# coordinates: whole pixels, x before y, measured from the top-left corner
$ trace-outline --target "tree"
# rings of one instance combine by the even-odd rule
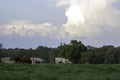
[[[36,53],[38,56],[36,57],[39,57],[43,59],[48,63],[49,61],[49,52],[52,48],[45,47],[43,46],[39,46],[38,48],[37,46]]]
[[[0,63],[1,61],[1,55],[2,47],[3,47],[1,42],[0,44]]]
[[[49,54],[49,63],[50,63],[54,64],[55,60],[56,55],[57,57],[57,52],[56,48],[51,48],[51,49],[48,54]]]
[[[2,43],[1,42],[0,45],[0,51],[3,47]]]
[[[99,64],[104,63],[104,59],[101,53],[102,52],[97,51],[99,50],[93,49],[91,50],[90,50],[81,55],[81,63],[94,64]]]
[[[118,47],[116,48],[116,52],[115,56],[117,60],[117,63],[120,64],[120,47]]]
[[[68,55],[70,56],[68,58],[74,63],[79,63],[81,55],[81,53],[85,52],[86,50],[87,52],[87,49],[84,45],[84,43],[83,45],[81,41],[77,42],[76,40],[72,40],[71,43],[70,47],[67,54]]]
[[[73,45],[77,45],[79,43],[75,40],[71,40],[70,44]]]
[[[58,51],[58,55],[59,57],[63,57],[71,60],[73,64],[74,63],[79,63],[80,57],[81,57],[81,53],[87,50],[87,49],[84,45],[83,43],[82,45],[82,43],[75,40],[71,40],[70,44],[66,45],[66,44],[58,47],[57,49]]]
[[[105,55],[106,59],[105,57],[105,63],[109,64],[113,64],[118,63],[117,58],[118,55],[116,55],[116,51],[115,48],[108,48],[107,52],[106,53],[106,57]]]

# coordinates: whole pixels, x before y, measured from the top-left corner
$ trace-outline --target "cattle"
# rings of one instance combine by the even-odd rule
[[[12,61],[11,62],[10,57],[3,57],[2,59],[1,57],[1,62],[6,63],[14,63],[14,61]]]
[[[15,62],[18,63],[20,62],[20,57],[16,56],[18,57],[15,57]]]
[[[69,59],[57,57],[55,59],[55,64],[71,64],[71,60],[70,62]]]
[[[18,63],[24,63],[22,64],[26,63],[31,64],[32,62],[32,60],[28,57],[15,57],[15,62]]]
[[[39,58],[31,58],[32,62],[32,64],[40,64],[45,62],[43,59]]]

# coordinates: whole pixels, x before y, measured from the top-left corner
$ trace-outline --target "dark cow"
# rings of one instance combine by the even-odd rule
[[[20,62],[20,57],[16,56],[18,57],[15,57],[15,62],[18,63]]]
[[[30,58],[28,57],[16,57],[15,60],[16,63],[24,63],[22,64],[27,63],[31,64],[32,62]]]

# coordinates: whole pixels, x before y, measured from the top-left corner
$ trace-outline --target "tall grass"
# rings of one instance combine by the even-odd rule
[[[48,64],[35,65],[25,64],[10,64],[0,63],[0,80],[120,80],[120,65],[114,64],[115,65],[110,64],[112,65],[107,64],[99,65],[81,64],[64,65],[60,64],[62,65]]]

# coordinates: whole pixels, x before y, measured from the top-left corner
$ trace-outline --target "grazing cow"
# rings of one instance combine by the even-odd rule
[[[5,58],[1,58],[1,62],[6,63],[14,63],[14,61],[12,61],[11,62],[10,57],[3,57]]]
[[[20,57],[16,56],[18,57],[15,57],[15,62],[18,63],[20,62]]]
[[[16,63],[27,63],[31,64],[32,62],[32,60],[28,57],[16,57],[15,60]]]
[[[69,59],[62,58],[58,57],[56,57],[55,60],[55,64],[71,64],[71,60],[70,62]]]
[[[40,58],[31,58],[32,64],[39,64],[44,63],[44,60]]]

